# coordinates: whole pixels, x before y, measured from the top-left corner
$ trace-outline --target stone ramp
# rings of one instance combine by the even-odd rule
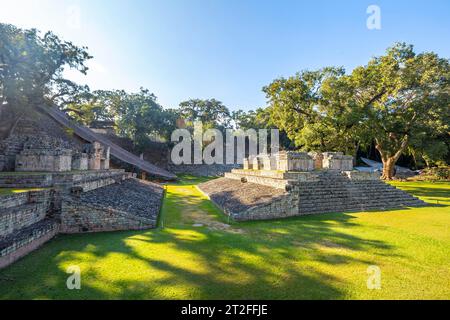
[[[238,169],[225,178],[214,180],[199,185],[200,189],[217,205],[228,215],[238,221],[275,219],[289,217],[325,213],[352,212],[359,212],[371,210],[378,210],[399,209],[409,207],[425,206],[426,203],[415,197],[380,180],[377,175],[357,172],[337,172],[329,171],[305,173],[289,173],[284,174],[273,172],[272,176],[267,172],[262,171],[259,178],[257,170],[246,176],[244,171]],[[284,184],[284,189],[280,188]]]
[[[177,179],[176,175],[143,160],[115,144],[105,137],[97,134],[88,128],[78,124],[73,121],[63,112],[56,108],[48,107],[37,107],[44,112],[61,125],[67,128],[72,129],[77,136],[91,143],[96,141],[110,148],[111,155],[121,161],[129,164],[153,176],[166,180],[175,180]]]
[[[68,233],[96,232],[126,230],[137,230],[148,229],[156,227],[164,193],[164,189],[158,184],[131,178],[105,187],[75,195],[64,197],[62,202],[61,217],[61,232]]]
[[[209,196],[212,201],[230,215],[251,209],[252,207],[265,205],[269,204],[278,199],[286,196],[287,192],[281,189],[254,183],[242,183],[241,181],[227,178],[219,178],[219,179],[206,182],[199,185],[200,190]]]

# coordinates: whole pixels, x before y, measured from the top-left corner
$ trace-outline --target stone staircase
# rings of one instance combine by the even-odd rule
[[[296,216],[326,213],[377,211],[413,207],[427,206],[426,203],[415,197],[380,180],[379,174],[353,171],[318,170],[307,172],[287,172],[256,170],[234,170],[222,179],[214,180],[199,185],[200,189],[219,207],[223,209],[226,214],[232,216],[235,221],[261,220],[276,219]]]
[[[293,190],[299,196],[299,214],[309,214],[333,212],[364,211],[371,210],[382,210],[409,207],[424,206],[426,203],[380,180],[353,180],[346,176],[338,172],[322,172],[318,177],[317,181],[303,182],[290,182]]]

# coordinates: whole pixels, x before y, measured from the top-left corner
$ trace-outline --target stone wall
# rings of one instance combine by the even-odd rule
[[[85,187],[86,184],[86,190],[92,190],[92,188],[96,183],[95,181],[99,181],[97,184],[100,187],[107,185],[115,181],[121,181],[130,175],[123,170],[118,169],[116,170],[90,171],[78,172],[56,173],[32,173],[28,174],[22,173],[0,173],[0,188],[48,188],[58,186],[66,186],[70,187],[75,185]],[[101,181],[98,180],[105,180],[108,182]]]
[[[7,161],[6,156],[4,155],[0,155],[0,172],[4,171],[6,169]]]
[[[36,191],[5,197],[0,197],[0,237],[4,237],[12,233],[25,227],[29,226],[42,220],[45,218],[50,208],[51,200],[51,196],[50,191]]]
[[[0,196],[0,210],[2,209],[6,209],[14,207],[23,205],[27,203],[29,198],[28,193],[22,193],[8,195]]]
[[[28,149],[23,151],[16,156],[15,167],[15,171],[20,172],[63,172],[72,170],[72,157],[71,150],[56,150],[34,149]]]
[[[72,160],[72,170],[83,171],[88,170],[88,155],[84,153],[77,153],[73,155]]]
[[[26,228],[15,234],[11,234],[8,236],[0,238],[0,269],[1,269],[11,264],[35,250],[57,235],[59,231],[59,225],[56,220],[46,219]]]
[[[55,236],[58,232],[59,225],[57,221],[48,218],[50,212],[56,212],[55,203],[57,198],[53,191],[46,190],[40,191],[32,191],[0,197],[0,269],[10,264],[29,253],[41,245]]]
[[[0,268],[5,267],[48,241],[60,232],[71,233],[148,229],[156,227],[164,193],[164,189],[158,184],[142,181],[133,178],[122,170],[107,170],[103,171],[92,171],[64,173],[38,174],[16,174],[8,176],[16,181],[47,183],[53,188],[37,191],[32,191],[4,196],[0,196]]]

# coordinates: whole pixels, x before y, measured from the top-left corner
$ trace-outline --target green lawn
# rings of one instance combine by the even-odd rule
[[[430,202],[430,207],[384,212],[329,214],[275,221],[239,223],[227,224],[227,220],[196,188],[197,179],[185,178],[180,184],[168,186],[159,229],[150,231],[61,236],[0,273],[0,298],[39,299],[291,299],[450,299],[450,183],[394,183],[398,186]],[[82,289],[73,291],[66,289],[66,269],[72,265],[79,265],[82,271]],[[382,273],[382,288],[378,290],[367,290],[367,268],[371,265],[380,266]],[[201,223],[203,227],[194,227],[193,223]]]

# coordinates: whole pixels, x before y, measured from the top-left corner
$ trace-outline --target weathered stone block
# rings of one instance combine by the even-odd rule
[[[262,158],[259,156],[257,156],[253,158],[253,170],[263,170],[264,166]]]
[[[314,161],[307,153],[299,152],[280,152],[275,156],[277,164],[277,170],[282,171],[298,171],[302,172],[307,171],[314,171]]]
[[[244,158],[243,163],[243,169],[246,170],[251,170],[253,169],[253,165],[252,161],[248,158]]]
[[[260,155],[261,158],[263,163],[263,170],[264,170],[268,171],[277,170],[277,160],[275,156],[267,155]]]
[[[84,153],[76,153],[72,158],[72,170],[84,171],[88,170],[88,155]]]
[[[323,161],[324,157],[322,153],[318,152],[311,152],[307,154],[314,160],[314,166],[315,170],[321,170],[323,167]]]
[[[15,165],[16,171],[25,172],[58,172],[71,171],[72,167],[72,154],[71,150],[65,149],[58,150],[38,149],[26,149],[16,156],[16,161]]]
[[[110,148],[108,147],[106,148],[98,142],[94,142],[88,146],[88,170],[108,170],[110,166]]]
[[[353,157],[344,155],[343,154],[342,152],[325,152],[327,153],[323,153],[323,167],[324,169],[340,171],[349,171],[353,170]]]
[[[0,172],[5,170],[6,166],[6,157],[4,155],[0,155]]]

